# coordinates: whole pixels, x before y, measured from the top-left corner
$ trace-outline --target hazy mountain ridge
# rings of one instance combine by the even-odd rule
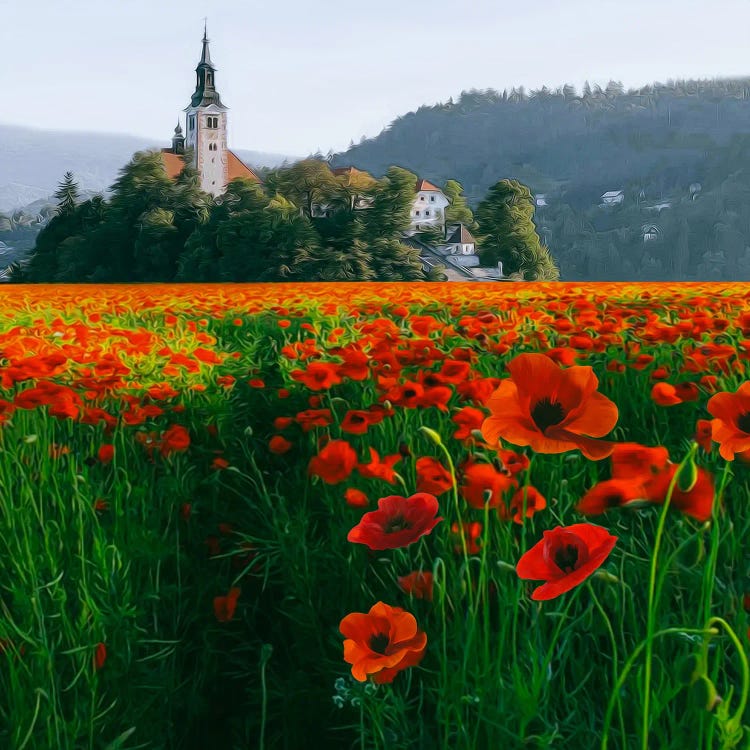
[[[50,197],[66,171],[73,172],[82,189],[96,192],[107,190],[116,179],[119,171],[136,151],[169,146],[169,140],[151,139],[127,135],[41,130],[18,126],[0,124],[0,212],[7,212]],[[271,167],[281,164],[285,159],[293,161],[298,157],[253,151],[233,149],[238,156],[252,168]]]

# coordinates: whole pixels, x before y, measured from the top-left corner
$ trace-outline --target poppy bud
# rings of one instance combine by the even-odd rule
[[[434,430],[430,428],[422,425],[419,429],[425,433],[437,446],[442,446],[442,441],[440,435]]]
[[[398,452],[403,458],[407,458],[412,456],[408,443],[404,439],[399,442]]]
[[[676,483],[679,490],[686,493],[691,491],[696,485],[698,478],[698,472],[694,457],[694,450],[693,448],[687,461],[678,471],[676,479]]]
[[[383,405],[386,410],[390,410],[392,407],[392,402],[386,399],[383,403]]]
[[[472,429],[470,434],[472,438],[478,441],[484,441],[484,438],[482,434],[481,430],[476,429]]]

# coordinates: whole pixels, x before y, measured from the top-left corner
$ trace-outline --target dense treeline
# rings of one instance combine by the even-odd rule
[[[166,175],[160,153],[138,152],[122,171],[107,200],[99,195],[80,203],[74,177],[67,174],[57,193],[58,211],[39,236],[29,265],[13,270],[13,282],[115,282],[154,281],[217,282],[373,280],[392,281],[442,280],[440,269],[425,274],[417,250],[401,243],[403,231],[409,227],[416,176],[398,167],[389,168],[381,181],[369,178],[368,191],[372,207],[360,211],[354,206],[361,186],[334,175],[326,163],[310,159],[269,174],[263,187],[247,180],[232,180],[224,194],[215,200],[200,190],[197,174],[186,154],[186,167],[174,182]],[[330,206],[335,210],[319,211],[320,206]]]
[[[545,193],[547,206],[537,208],[534,220],[541,237],[558,263],[563,280],[631,280],[750,279],[750,147],[744,135],[750,115],[750,82],[749,78],[671,82],[625,91],[621,84],[611,81],[605,88],[586,86],[580,94],[569,84],[555,90],[465,91],[458,100],[420,109],[399,118],[377,137],[333,157],[332,164],[353,164],[378,176],[387,163],[396,162],[436,182],[452,177],[464,185],[470,206],[476,206],[500,175],[522,181],[535,194]],[[622,189],[624,202],[614,207],[600,207],[602,193]],[[657,240],[643,240],[651,224],[657,227]]]

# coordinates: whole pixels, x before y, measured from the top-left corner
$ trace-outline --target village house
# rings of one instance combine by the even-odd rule
[[[601,197],[602,205],[608,206],[621,204],[624,200],[624,191],[620,190],[618,191],[611,191],[604,193]]]
[[[444,231],[445,227],[444,209],[451,204],[448,197],[435,185],[424,179],[418,179],[413,206],[411,212],[411,223],[410,232],[415,233],[421,229],[437,227]]]
[[[655,225],[651,224],[647,224],[642,227],[643,238],[643,242],[655,241],[661,239],[661,230]]]

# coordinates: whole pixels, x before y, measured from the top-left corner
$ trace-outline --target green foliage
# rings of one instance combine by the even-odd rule
[[[541,244],[533,222],[534,205],[529,189],[514,180],[501,180],[491,188],[487,197],[478,207],[476,217],[479,228],[480,257],[484,265],[494,266],[502,260],[505,275],[517,273],[526,281],[550,281],[559,279],[559,272],[547,249]]]
[[[474,217],[463,192],[463,188],[461,184],[454,180],[447,180],[443,188],[443,191],[450,201],[450,205],[445,210],[445,221],[446,225],[460,223],[464,224],[471,229],[475,229],[475,224]]]

